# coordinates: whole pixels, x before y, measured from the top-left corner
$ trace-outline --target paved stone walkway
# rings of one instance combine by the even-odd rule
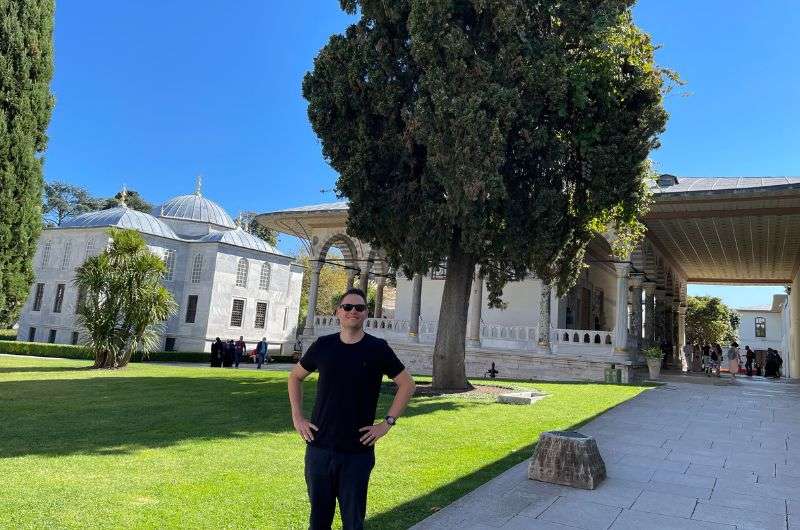
[[[694,379],[695,383],[675,382],[653,389],[597,418],[579,431],[596,437],[610,477],[595,491],[576,490],[526,479],[527,462],[521,463],[413,527],[414,530],[475,529],[537,530],[600,529],[800,529],[800,385],[741,377],[732,385],[725,379]]]

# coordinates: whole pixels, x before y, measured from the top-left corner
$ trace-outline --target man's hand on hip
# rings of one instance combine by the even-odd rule
[[[306,442],[314,441],[313,431],[319,431],[318,427],[303,417],[301,416],[299,417],[293,417],[293,424],[295,429]]]
[[[377,440],[385,435],[389,431],[390,427],[385,421],[371,426],[366,426],[359,429],[359,432],[364,432],[359,441],[364,445],[370,446],[374,445]]]

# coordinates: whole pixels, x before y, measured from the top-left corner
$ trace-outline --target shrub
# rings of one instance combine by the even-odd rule
[[[19,341],[0,341],[0,353],[19,355],[66,358],[73,359],[94,359],[94,357],[85,346]],[[205,352],[151,352],[144,361],[142,352],[135,352],[131,360],[135,362],[158,361],[167,362],[200,362],[205,363],[210,362],[210,354]]]
[[[11,329],[0,329],[0,341],[12,341],[16,340],[17,336],[17,330]]]
[[[655,346],[651,346],[642,350],[643,356],[648,359],[662,359],[663,353],[661,349]]]

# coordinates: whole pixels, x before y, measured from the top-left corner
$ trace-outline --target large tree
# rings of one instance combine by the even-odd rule
[[[96,368],[116,368],[126,366],[134,351],[151,352],[156,346],[163,322],[176,310],[176,304],[172,296],[161,282],[167,270],[164,261],[150,251],[141,235],[136,230],[110,229],[111,243],[108,249],[99,255],[90,257],[77,269],[74,282],[81,294],[77,311],[79,324],[85,331],[89,348],[94,352]]]
[[[153,209],[153,205],[148,202],[135,190],[126,189],[124,201],[127,207],[131,209],[147,213],[151,213]],[[99,209],[108,209],[118,207],[123,199],[123,192],[119,192],[112,197],[105,199],[100,199],[100,204]]]
[[[584,251],[592,238],[612,227],[622,243],[631,241],[643,231],[638,219],[648,200],[649,155],[668,119],[661,100],[665,72],[655,66],[651,39],[632,23],[632,0],[442,0],[340,0],[344,10],[361,17],[341,35],[334,35],[319,53],[303,85],[310,121],[322,144],[324,156],[338,173],[337,190],[350,201],[348,232],[385,251],[390,264],[412,274],[448,262],[433,360],[434,385],[440,388],[467,387],[464,363],[465,334],[470,286],[476,264],[487,279],[490,305],[500,306],[504,283],[530,272],[563,292],[573,285],[583,265]]]
[[[52,42],[54,7],[54,0],[0,0],[0,325],[7,325],[15,321],[18,313],[27,296],[33,273],[31,261],[42,225],[41,212],[43,154],[47,143],[46,131],[53,106],[53,98],[49,87],[53,71],[53,47]]]
[[[86,188],[60,181],[55,181],[44,184],[43,217],[45,224],[59,226],[65,218],[100,209],[102,200],[92,197]]]
[[[727,343],[736,340],[739,323],[739,315],[725,304],[719,297],[705,296],[688,296],[687,301],[686,324],[686,343]]]

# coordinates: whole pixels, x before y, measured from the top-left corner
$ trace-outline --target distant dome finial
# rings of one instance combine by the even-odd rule
[[[202,180],[202,176],[197,174],[196,178],[195,195],[200,196],[201,196]]]
[[[124,183],[120,194],[119,205],[123,207],[127,207],[126,201],[127,197],[127,188],[125,184]]]

